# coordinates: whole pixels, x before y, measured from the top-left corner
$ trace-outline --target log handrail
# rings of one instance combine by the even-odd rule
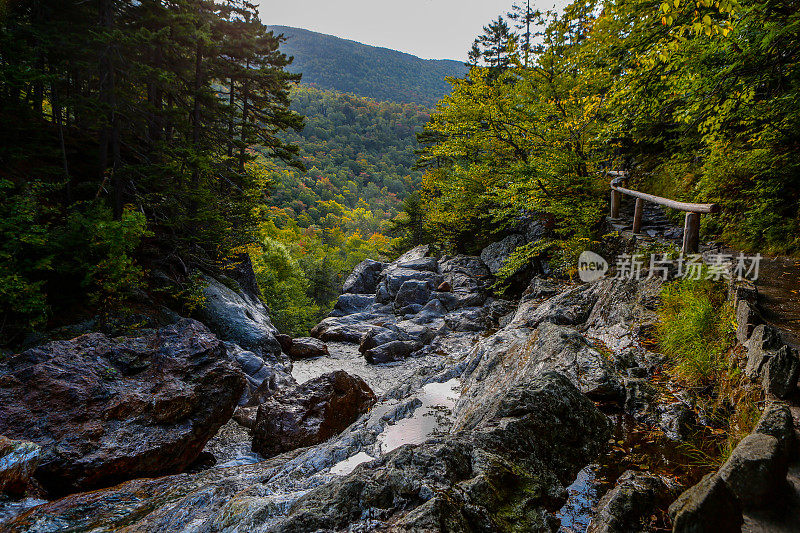
[[[646,201],[674,209],[686,212],[682,249],[683,253],[697,253],[699,245],[699,220],[701,214],[710,214],[719,212],[721,207],[717,204],[706,204],[681,202],[625,188],[623,185],[627,178],[627,172],[609,171],[606,175],[615,176],[610,183],[611,191],[611,219],[618,219],[622,194],[636,198],[633,226],[633,233],[638,234],[641,230],[641,225],[644,202]]]
[[[626,195],[630,196],[678,210],[702,214],[711,214],[720,212],[720,207],[718,204],[690,203],[682,202],[661,197],[622,187],[619,184],[624,182],[626,178],[624,177],[618,177],[611,181],[611,189]]]

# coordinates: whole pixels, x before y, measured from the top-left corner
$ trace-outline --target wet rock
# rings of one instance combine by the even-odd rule
[[[584,284],[575,287],[557,295],[540,304],[535,301],[522,301],[509,325],[511,327],[521,327],[534,328],[544,322],[562,325],[577,325],[586,322],[598,297],[596,284]]]
[[[452,287],[450,283],[446,281],[444,281],[435,289],[439,292],[450,292],[452,291]]]
[[[743,521],[741,508],[736,498],[723,480],[715,474],[709,474],[696,485],[692,487],[679,496],[677,500],[670,505],[669,514],[673,524],[673,533],[725,533],[740,532]]]
[[[461,290],[447,292],[433,292],[431,296],[435,299],[439,300],[448,311],[455,311],[467,307],[474,307],[482,305],[486,300],[486,294],[481,291],[475,292],[469,292]]]
[[[35,471],[38,466],[41,453],[41,447],[33,442],[12,440],[0,435],[0,496],[5,495],[15,498],[21,497],[30,491],[34,484],[33,477]]]
[[[414,321],[420,324],[427,324],[439,319],[446,314],[447,310],[440,300],[436,299],[432,299],[420,310],[414,318]]]
[[[342,317],[329,317],[323,320],[312,329],[311,336],[326,342],[342,342],[359,343],[362,337],[377,327],[382,327],[392,322],[394,318],[387,315],[367,313],[358,313]]]
[[[536,371],[554,370],[566,375],[585,394],[593,398],[623,398],[623,387],[605,357],[596,349],[578,332],[570,328],[549,323],[543,323],[539,327],[533,341],[529,346],[531,364]]]
[[[491,327],[491,321],[488,317],[485,309],[478,307],[467,307],[448,313],[444,318],[445,323],[450,330],[460,332],[465,332],[469,331],[476,332],[484,331]]]
[[[408,340],[405,336],[396,326],[393,325],[388,327],[376,327],[369,331],[360,339],[359,350],[361,353],[365,353],[366,351],[376,347],[393,341],[402,340]]]
[[[764,366],[770,357],[774,354],[773,350],[779,348],[781,339],[778,333],[772,326],[765,324],[761,324],[754,328],[749,339],[745,344],[747,351],[747,361],[745,369],[745,375],[750,379],[755,381],[761,376]]]
[[[403,283],[397,293],[395,300],[395,307],[399,309],[415,304],[420,305],[420,309],[424,305],[430,300],[432,291],[430,283],[424,281],[414,280],[410,280]]]
[[[397,295],[403,284],[409,281],[415,281],[422,282],[428,285],[431,289],[439,285],[443,281],[441,275],[433,272],[408,269],[404,268],[398,268],[388,273],[386,279],[386,285],[390,295]]]
[[[385,280],[378,285],[375,296],[376,303],[381,304],[389,304],[394,300],[388,289],[386,281]]]
[[[396,266],[400,264],[410,262],[427,257],[431,255],[431,249],[430,245],[419,245],[403,254],[388,266]]]
[[[422,347],[421,343],[409,340],[395,340],[369,349],[364,352],[365,359],[371,364],[381,364],[404,360],[410,356],[415,351]]]
[[[500,270],[511,255],[518,247],[526,243],[526,239],[522,235],[516,234],[512,234],[499,241],[489,245],[481,251],[480,258],[488,268],[492,275],[496,275]]]
[[[289,452],[287,456],[247,465],[221,469],[210,469],[194,474],[179,474],[152,479],[146,478],[137,479],[106,489],[75,494],[40,505],[2,525],[8,530],[16,532],[71,531],[118,531],[133,527],[137,531],[154,533],[198,531],[198,524],[204,524],[210,529],[219,528],[220,520],[227,516],[230,524],[244,520],[241,512],[233,512],[230,503],[240,493],[259,484],[261,480],[269,478],[296,452]],[[240,531],[253,531],[245,526]]]
[[[483,261],[479,257],[475,256],[458,255],[450,257],[444,258],[440,261],[439,269],[441,273],[450,277],[455,274],[462,274],[470,278],[483,281],[491,279],[491,273]]]
[[[727,462],[723,465],[718,474],[738,500],[743,509],[756,508],[767,504],[778,495],[785,485],[788,463],[781,449],[780,443],[775,437],[760,433],[753,433],[744,438],[733,451]]]
[[[640,421],[646,420],[649,416],[658,393],[654,386],[650,384],[646,378],[636,378],[631,377],[624,378],[625,398],[625,410],[635,418]]]
[[[597,506],[597,511],[585,533],[625,533],[647,530],[647,522],[649,518],[673,498],[677,487],[671,482],[652,474],[630,471],[626,471],[618,480],[616,486],[602,497]]]
[[[367,311],[376,303],[375,296],[368,294],[341,294],[334,306],[334,311],[330,316],[338,316],[347,315]]]
[[[433,257],[424,257],[422,258],[414,259],[406,261],[397,261],[397,267],[399,268],[432,272],[437,274],[439,271],[438,260]]]
[[[342,292],[344,293],[367,294],[375,292],[380,278],[380,274],[386,266],[386,264],[375,260],[367,259],[358,264],[349,276],[348,276],[343,285]]]
[[[683,441],[690,437],[696,422],[696,416],[693,411],[681,402],[675,402],[657,406],[658,416],[658,425],[669,439],[677,441]]]
[[[756,325],[758,320],[757,314],[750,303],[744,299],[738,302],[736,313],[737,328],[736,335],[738,341],[743,344],[748,340]]]
[[[547,373],[503,391],[492,403],[479,406],[454,434],[417,446],[403,446],[344,477],[311,491],[293,505],[288,516],[273,527],[276,532],[301,532],[325,530],[368,530],[380,525],[391,530],[432,531],[536,531],[549,530],[557,523],[550,514],[564,502],[563,485],[602,448],[602,440],[608,437],[608,423],[591,402],[578,392],[566,378],[554,373]]]
[[[292,340],[291,336],[284,334],[276,334],[276,339],[279,343],[283,352],[287,353],[291,350]]]
[[[219,427],[229,419],[245,387],[245,376],[227,357],[225,345],[199,322],[185,319],[173,325],[140,337],[111,339],[102,334],[88,334],[69,341],[54,342],[7,359],[0,366],[0,433],[10,438],[29,440],[41,445],[42,452],[36,478],[49,492],[57,494],[109,485],[128,478],[158,475],[179,471],[193,462]]]
[[[236,408],[232,417],[237,423],[246,428],[251,429],[255,427],[258,410],[258,406],[241,406]]]
[[[796,438],[794,426],[794,421],[788,405],[782,402],[770,402],[766,407],[755,428],[754,433],[766,434],[776,438],[780,444],[782,453],[787,459],[793,454],[796,444]]]
[[[339,433],[352,423],[375,403],[376,398],[373,392],[361,378],[350,375],[343,371],[336,371],[316,378],[296,387],[278,391],[259,406],[255,425],[252,430],[254,451],[268,458],[290,450],[320,443]]]
[[[401,321],[397,323],[397,327],[402,333],[405,340],[416,341],[420,346],[431,343],[436,337],[450,332],[445,320],[441,318],[437,318],[429,321],[419,321],[415,318]]]
[[[798,378],[800,377],[800,361],[796,351],[787,345],[784,345],[771,357],[766,362],[763,367],[762,384],[766,393],[773,394],[779,398],[786,398],[797,389]]]
[[[504,316],[515,311],[516,309],[514,302],[507,300],[496,298],[488,298],[485,302],[486,313],[490,320],[497,321]]]
[[[534,277],[530,282],[528,286],[522,294],[522,298],[525,300],[531,300],[554,296],[559,290],[559,284],[555,281],[550,279],[538,277]]]
[[[295,360],[319,357],[329,354],[328,347],[323,341],[309,337],[304,337],[300,338],[295,338],[288,353],[291,359]]]
[[[237,404],[246,405],[256,390],[263,387],[273,390],[282,386],[295,383],[291,373],[291,364],[269,363],[250,351],[244,350],[234,343],[224,342],[229,359],[235,362],[239,369],[244,373],[247,380],[247,385]]]
[[[272,324],[265,306],[260,300],[247,292],[234,290],[214,278],[203,276],[206,283],[204,290],[205,300],[201,314],[204,322],[220,339],[233,342],[245,349],[255,352],[260,356],[271,361],[280,362],[281,347],[275,336],[279,333]]]
[[[618,324],[650,324],[658,322],[657,310],[661,300],[661,291],[664,280],[660,277],[641,279],[604,279],[594,284],[595,300],[596,301],[586,322],[588,326],[596,328],[611,326]]]

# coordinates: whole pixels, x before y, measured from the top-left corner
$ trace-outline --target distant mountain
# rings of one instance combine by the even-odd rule
[[[314,84],[320,88],[352,93],[382,101],[391,101],[403,103],[414,103],[431,107],[452,88],[445,77],[462,77],[468,72],[464,64],[453,60],[427,60],[408,54],[302,29],[284,26],[268,26],[276,33],[283,33],[289,39],[281,46],[284,52],[296,58],[288,70],[303,73],[303,83]]]

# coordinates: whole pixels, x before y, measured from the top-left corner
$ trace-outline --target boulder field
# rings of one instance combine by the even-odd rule
[[[605,279],[584,284],[530,276],[514,300],[497,297],[493,287],[501,260],[490,254],[510,254],[521,239],[511,238],[477,256],[433,257],[430,247],[417,247],[392,263],[364,260],[347,279],[334,311],[311,331],[313,337],[293,339],[275,332],[259,302],[220,283],[211,330],[192,319],[123,339],[94,334],[45,345],[10,358],[0,365],[0,380],[8,384],[0,400],[0,466],[0,485],[31,494],[40,482],[54,499],[0,522],[0,527],[16,531],[252,531],[275,532],[348,531],[481,532],[558,531],[571,484],[608,449],[613,423],[597,406],[609,406],[671,439],[682,440],[697,422],[681,400],[663,401],[649,379],[665,362],[640,340],[655,322],[662,280]],[[666,506],[683,532],[698,524],[737,530],[744,510],[774,498],[794,446],[789,410],[770,406],[753,434],[740,444],[722,469],[690,490],[657,473],[627,471],[585,507],[592,519],[583,525],[593,532],[633,532]],[[249,464],[233,461],[222,467],[196,466],[204,446],[224,423],[253,455]],[[761,379],[766,358],[782,358],[769,328],[750,329],[752,379]],[[292,364],[307,370],[317,364],[328,370],[292,376]],[[347,358],[347,372],[335,368]]]

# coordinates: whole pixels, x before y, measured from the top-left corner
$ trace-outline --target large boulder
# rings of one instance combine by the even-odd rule
[[[34,483],[33,476],[38,465],[42,447],[34,443],[26,441],[15,441],[0,435],[0,497],[5,495],[13,497],[21,497],[30,491]]]
[[[340,295],[334,307],[334,311],[330,316],[343,316],[351,314],[369,311],[376,302],[375,295],[367,294],[352,294],[348,293]]]
[[[726,483],[744,509],[766,506],[780,494],[786,483],[786,476],[788,468],[788,461],[777,438],[770,435],[759,433],[753,433],[744,438],[736,447],[727,461],[718,472],[719,477]]]
[[[408,340],[396,340],[365,350],[364,355],[367,362],[371,364],[381,364],[404,360],[421,347],[420,343]]]
[[[353,271],[347,278],[343,284],[342,293],[366,294],[375,292],[380,278],[380,274],[387,264],[370,259],[367,259],[358,264]]]
[[[345,342],[356,343],[360,342],[361,338],[372,330],[377,327],[383,327],[394,322],[393,316],[368,312],[364,312],[343,316],[330,316],[324,319],[311,330],[311,336],[326,342]]]
[[[0,364],[0,434],[10,438],[33,441],[41,446],[41,457],[35,478],[52,493],[57,494],[105,486],[127,479],[180,471],[196,459],[207,442],[230,417],[245,387],[244,374],[227,358],[224,344],[199,322],[184,319],[173,325],[139,337],[111,339],[100,333],[88,334],[69,341],[56,341],[14,356]]]
[[[519,247],[525,244],[526,240],[524,236],[517,234],[512,234],[499,241],[489,245],[481,251],[480,258],[494,276],[499,272],[513,252]]]
[[[750,379],[754,381],[758,379],[762,374],[765,365],[776,349],[780,347],[781,343],[780,335],[772,326],[765,324],[761,324],[754,328],[749,339],[744,345],[747,349],[747,360],[745,368],[745,375]]]
[[[201,313],[204,322],[220,339],[233,342],[245,349],[255,352],[260,356],[271,361],[280,362],[281,347],[276,338],[278,332],[271,322],[266,308],[260,300],[248,292],[234,289],[212,277],[204,276],[205,284],[204,291],[205,299]]]
[[[409,281],[417,281],[426,283],[431,291],[442,283],[443,279],[441,275],[437,273],[425,270],[416,270],[399,267],[388,273],[386,279],[386,285],[390,295],[397,295],[403,284]]]
[[[717,474],[709,474],[697,484],[684,492],[669,507],[669,515],[672,521],[674,533],[727,533],[740,532],[743,521],[742,510],[735,496],[724,481]]]
[[[278,391],[259,406],[255,424],[252,430],[254,451],[266,457],[271,457],[296,448],[318,444],[341,432],[376,402],[375,395],[366,383],[359,377],[350,375],[343,371],[334,371],[292,388],[288,388]]]
[[[248,404],[255,391],[261,389],[275,390],[284,386],[293,385],[295,381],[291,374],[291,367],[283,364],[266,361],[253,352],[246,350],[231,342],[224,342],[228,358],[235,363],[244,374],[247,380],[247,386],[239,400],[239,405]]]
[[[291,359],[295,360],[319,357],[330,354],[327,346],[323,341],[310,337],[301,337],[293,339],[291,346],[288,352]]]
[[[592,312],[592,308],[598,300],[598,290],[602,287],[599,283],[579,285],[558,294],[541,303],[534,299],[522,300],[511,322],[509,327],[520,327],[533,328],[544,322],[562,325],[577,325],[585,323]]]
[[[432,289],[431,284],[425,281],[415,280],[410,280],[403,283],[396,295],[395,300],[395,308],[400,309],[415,304],[423,306],[431,299],[431,295]]]

